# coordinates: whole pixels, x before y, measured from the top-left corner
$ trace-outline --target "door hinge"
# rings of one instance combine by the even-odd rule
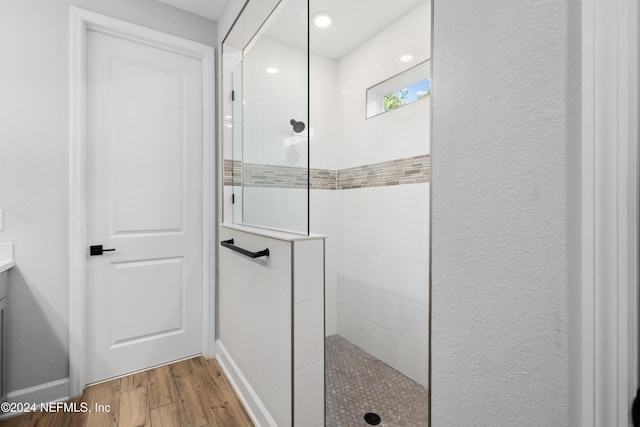
[[[235,99],[235,91],[233,90],[232,89],[231,96],[232,101],[236,100]]]
[[[232,194],[232,204],[236,203],[235,202],[235,194]]]

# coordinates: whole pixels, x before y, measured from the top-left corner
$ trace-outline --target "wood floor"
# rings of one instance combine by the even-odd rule
[[[201,357],[197,357],[96,385],[87,388],[83,396],[69,402],[76,404],[79,409],[83,401],[92,412],[82,413],[61,412],[53,413],[37,412],[26,414],[0,422],[0,427],[101,427],[105,426],[134,427],[236,427],[253,426],[248,415],[215,360],[207,360]],[[95,404],[111,407],[109,412],[97,412]]]

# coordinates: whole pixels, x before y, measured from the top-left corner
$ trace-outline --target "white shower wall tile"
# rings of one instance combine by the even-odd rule
[[[428,387],[428,347],[424,347],[412,341],[400,336],[398,340],[399,359],[398,370],[423,386]]]
[[[336,108],[336,100],[340,96],[339,81],[339,73],[337,61],[314,54],[310,54],[310,61],[310,122],[314,137],[333,140],[338,140],[340,137],[340,125],[341,117],[339,109]]]
[[[397,273],[392,294],[424,305],[428,305],[428,267],[427,265],[401,261],[397,261]]]
[[[326,307],[337,307],[338,302],[338,296],[337,292],[338,286],[338,280],[337,275],[327,277],[325,285],[325,301]]]
[[[339,254],[340,250],[334,247],[330,248],[327,248],[326,253],[325,263],[326,273],[327,276],[337,276],[340,272],[339,268],[341,261]]]
[[[428,330],[428,310],[427,306],[418,304],[413,302],[402,299],[398,299],[398,327],[397,332],[402,336],[424,347],[427,345],[428,334],[424,333]]]
[[[296,395],[294,402],[294,425],[302,427],[311,427],[321,425],[324,419],[324,364],[320,362],[295,371],[294,388]]]
[[[398,334],[399,330],[399,298],[383,292],[378,292],[377,306],[378,314],[378,324],[390,333]]]
[[[397,259],[410,262],[424,264],[428,263],[428,246],[429,238],[428,225],[423,223],[399,223],[395,225],[396,233]]]
[[[294,363],[294,369],[300,369],[317,362],[322,359],[323,352],[323,316],[324,304],[322,298],[314,300],[295,304],[294,328],[295,332],[294,341],[295,348],[294,349],[295,358]]]
[[[397,370],[399,369],[399,336],[395,333],[381,327],[377,331],[378,335],[379,351],[378,358],[392,367]]]
[[[395,119],[392,124],[345,137],[342,141],[339,169],[349,168],[366,164],[373,164],[398,159],[411,157],[429,153],[428,143],[430,130],[428,126],[429,104],[425,100],[409,105],[400,110],[419,110],[412,116],[408,117],[401,121]]]
[[[246,187],[242,190],[243,194],[244,215],[243,222],[249,225],[257,225],[275,228],[281,228],[307,233],[307,190],[303,189],[276,188]]]
[[[325,336],[330,336],[338,333],[337,318],[337,307],[326,307],[325,312]]]
[[[391,258],[381,256],[375,258],[375,262],[371,267],[372,273],[371,286],[378,290],[378,291],[393,294],[393,290],[397,285],[397,268],[398,261]]]

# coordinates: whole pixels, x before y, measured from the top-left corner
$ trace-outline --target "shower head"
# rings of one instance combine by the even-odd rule
[[[300,133],[304,131],[306,126],[305,127],[305,123],[301,121],[296,121],[295,119],[291,119],[290,122],[290,123],[293,127],[293,131],[296,133]]]

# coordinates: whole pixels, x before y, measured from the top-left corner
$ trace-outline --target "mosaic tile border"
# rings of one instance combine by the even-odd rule
[[[310,169],[310,189],[338,190],[431,182],[431,162],[430,155],[419,155],[411,157],[339,170],[319,169]],[[249,187],[280,188],[295,188],[304,189],[307,185],[307,173],[305,168],[247,163],[244,166],[244,184]],[[224,185],[234,185],[239,186],[243,178],[243,170],[241,161],[224,160],[224,169],[223,173]]]

